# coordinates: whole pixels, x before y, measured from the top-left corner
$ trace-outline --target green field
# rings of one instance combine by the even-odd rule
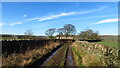
[[[114,36],[110,37],[100,37],[105,41],[117,41],[118,40],[118,36]],[[120,37],[119,36],[119,38],[120,38]]]
[[[95,42],[95,43],[107,46],[118,49],[118,39],[119,41],[118,36],[113,36],[111,37],[100,37],[103,39],[102,42]],[[120,37],[119,36],[119,38],[120,38]]]
[[[117,48],[118,50],[118,42],[116,41],[103,41],[101,42],[95,42],[95,43],[107,46],[114,48]]]

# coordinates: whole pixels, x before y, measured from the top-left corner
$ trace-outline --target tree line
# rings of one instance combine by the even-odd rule
[[[49,28],[51,29],[46,30],[45,34],[50,38],[51,38],[55,37],[52,35],[56,32],[58,32],[58,35],[57,35],[59,38],[60,40],[60,37],[64,37],[65,35],[66,39],[67,39],[68,36],[73,38],[73,39],[77,37],[77,38],[85,40],[99,40],[100,39],[99,34],[99,32],[97,31],[93,31],[92,29],[88,29],[81,31],[77,36],[76,33],[77,32],[75,26],[71,24],[66,24],[62,27],[64,28],[57,28],[59,29],[53,28]]]
[[[98,31],[94,31],[91,29],[87,29],[82,31],[78,34],[76,36],[77,31],[75,26],[71,24],[65,24],[65,26],[64,24],[62,28],[55,29],[57,28],[51,28],[45,31],[45,35],[47,35],[49,39],[53,39],[55,37],[54,34],[57,33],[59,34],[55,35],[58,37],[59,40],[61,37],[66,37],[67,40],[67,37],[72,37],[73,39],[76,38],[86,40],[100,40],[99,33]],[[25,37],[31,38],[29,37],[33,35],[33,34],[32,30],[28,30],[25,32],[23,33],[27,36]]]

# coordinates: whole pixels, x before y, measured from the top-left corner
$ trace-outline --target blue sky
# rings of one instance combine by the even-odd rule
[[[0,23],[0,27],[2,27],[2,33],[5,34],[24,34],[25,31],[29,29],[31,29],[34,33],[34,35],[45,35],[45,31],[50,28],[62,28],[64,24],[72,24],[75,26],[76,26],[77,33],[78,33],[83,30],[87,28],[88,28],[92,29],[96,31],[97,30],[99,31],[101,35],[117,35],[118,33],[118,3],[116,2],[3,2],[2,5],[2,23]]]

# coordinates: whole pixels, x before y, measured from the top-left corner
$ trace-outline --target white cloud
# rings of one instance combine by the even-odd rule
[[[76,14],[81,14],[79,15],[91,13],[103,10],[104,9],[108,7],[106,6],[102,6],[96,9],[90,10],[79,12]]]
[[[42,21],[47,20],[54,19],[65,16],[74,15],[79,15],[91,13],[99,11],[104,9],[108,7],[105,6],[103,6],[96,9],[90,10],[89,10],[78,12],[74,12],[62,13],[55,15],[43,17],[41,17],[29,19],[24,20],[24,21],[28,21],[35,20]]]
[[[93,13],[104,9],[108,7],[103,6],[101,7],[100,7],[96,9],[83,11],[81,12],[71,12],[65,13],[63,12],[59,14],[55,15],[48,16],[35,18],[22,20],[22,22],[13,23],[9,24],[9,25],[13,26],[11,25],[21,24],[26,21],[30,21],[35,20],[42,21],[54,19],[61,17],[73,15],[80,15],[84,14]],[[26,17],[28,15],[23,15],[23,17]]]
[[[29,21],[41,19],[42,18],[33,18],[31,19],[26,19],[22,21]]]
[[[23,17],[26,17],[28,15],[23,15]]]
[[[42,21],[46,20],[55,19],[60,17],[72,15],[76,13],[77,12],[70,12],[66,13],[62,13],[55,15],[49,16],[41,17],[29,19],[22,20],[24,21],[28,21],[35,20]]]
[[[5,25],[5,23],[0,23],[0,27],[1,26]]]
[[[116,22],[120,21],[120,18],[118,21],[118,18],[113,18],[115,19],[107,19],[94,23],[95,24],[107,23],[112,22]]]
[[[57,15],[52,15],[52,16],[40,19],[39,21],[50,20],[51,19],[55,19],[60,17],[72,15],[76,13],[77,12],[71,12],[67,13],[61,13]]]
[[[11,23],[8,25],[12,26],[18,24],[22,24],[24,22],[18,22],[16,23]]]

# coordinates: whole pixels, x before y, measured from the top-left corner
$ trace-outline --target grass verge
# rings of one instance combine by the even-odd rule
[[[74,58],[76,62],[76,66],[80,67],[81,68],[85,68],[87,66],[104,66],[104,64],[103,64],[98,56],[89,52],[86,50],[80,45],[83,45],[78,43],[80,42],[74,42],[72,46],[73,54],[74,54]]]

